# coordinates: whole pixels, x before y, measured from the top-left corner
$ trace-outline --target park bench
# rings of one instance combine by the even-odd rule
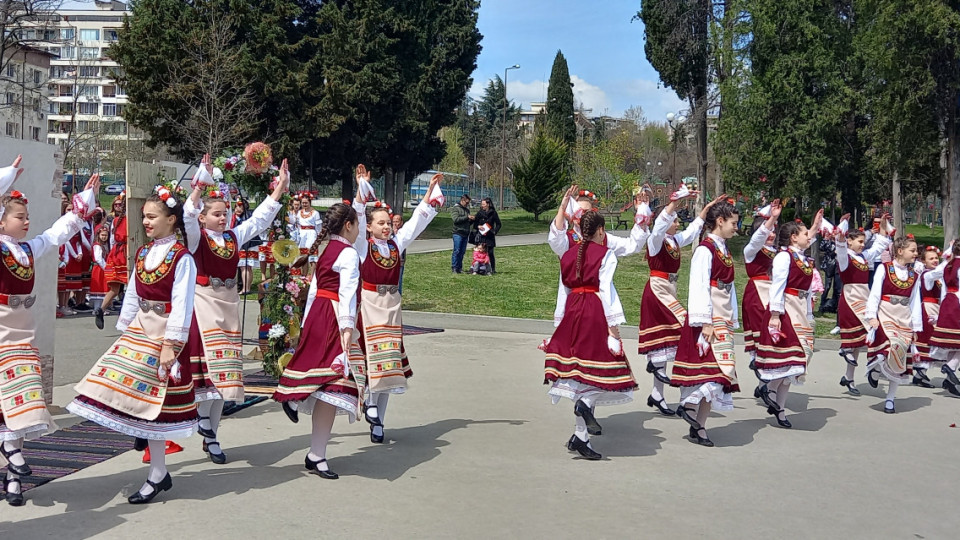
[[[604,217],[605,221],[612,224],[611,230],[615,230],[621,227],[625,230],[629,229],[630,221],[623,219],[621,211],[615,208],[611,209],[602,209],[598,212]]]

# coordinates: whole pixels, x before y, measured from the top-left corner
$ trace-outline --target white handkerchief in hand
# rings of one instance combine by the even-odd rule
[[[820,234],[825,235],[833,234],[835,230],[834,225],[830,221],[823,217],[821,224],[820,231],[819,229]]]
[[[441,207],[445,205],[445,197],[439,184],[438,183],[428,195],[428,203],[433,206],[441,206]]]
[[[687,187],[685,183],[681,183],[679,189],[670,195],[670,200],[673,201],[679,200],[688,196],[691,192],[689,188]]]
[[[566,208],[564,210],[564,215],[565,219],[569,222],[577,221],[581,218],[583,213],[583,209],[579,205],[575,199],[571,197],[568,201]]]
[[[358,185],[360,196],[360,200],[364,205],[368,202],[377,200],[374,189],[368,180],[362,179],[358,179]]]
[[[213,177],[210,173],[205,167],[201,165],[197,170],[194,177],[193,182],[190,183],[193,185],[204,185],[211,186],[215,185],[215,181]]]
[[[635,215],[635,223],[641,227],[649,225],[652,221],[653,214],[648,203],[642,201]]]
[[[871,327],[867,332],[866,341],[868,345],[873,343],[875,339],[876,335],[876,329]]]
[[[702,333],[701,333],[698,339],[697,344],[698,353],[701,358],[705,357],[709,353],[711,346]]]
[[[350,370],[349,361],[345,352],[337,356],[334,360],[331,366],[331,369],[342,377],[348,377]]]
[[[622,345],[621,341],[613,336],[608,335],[608,349],[615,355],[620,355],[622,352]]]
[[[478,231],[479,231],[481,235],[485,235],[491,230],[491,226],[488,224],[480,224],[482,225],[478,226]]]
[[[0,168],[0,195],[6,194],[11,188],[16,179],[18,168],[11,166]]]
[[[837,229],[838,231],[844,235],[846,235],[849,230],[849,221],[845,219],[838,224]]]
[[[772,214],[772,204],[768,204],[756,211],[755,215],[766,219],[770,218]]]
[[[74,195],[72,199],[73,211],[76,215],[85,220],[90,218],[97,207],[96,195],[92,189],[88,189]]]

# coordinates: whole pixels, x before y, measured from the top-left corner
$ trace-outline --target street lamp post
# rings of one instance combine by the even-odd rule
[[[506,114],[508,106],[507,91],[507,81],[508,71],[512,69],[520,69],[520,64],[516,64],[505,68],[503,81],[504,87],[503,120],[502,119],[501,138],[501,159],[500,176],[499,199],[499,208],[503,209],[504,191],[505,147]]]
[[[670,112],[665,115],[672,131],[673,147],[672,180],[676,182],[679,180],[676,170],[676,157],[678,140],[677,142],[677,132],[680,125],[687,119],[682,115],[677,116],[674,112]]]

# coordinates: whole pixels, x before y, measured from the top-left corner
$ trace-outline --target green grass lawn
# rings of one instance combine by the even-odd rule
[[[546,233],[549,228],[549,221],[556,215],[555,211],[542,214],[539,221],[534,221],[533,214],[522,210],[506,210],[499,213],[502,225],[499,235],[512,235],[538,233]],[[452,234],[452,218],[449,209],[443,209],[434,219],[419,238],[424,239],[433,239],[450,238]],[[405,214],[405,219],[409,219],[409,214]],[[475,212],[476,208],[470,211]]]
[[[555,308],[559,273],[558,259],[546,244],[534,246],[502,247],[496,249],[498,272],[495,276],[456,275],[450,272],[450,251],[408,255],[404,277],[404,308],[410,310],[539,319],[551,319]],[[648,266],[642,254],[620,259],[614,282],[624,307],[627,324],[638,325],[640,300],[649,274]],[[747,238],[737,237],[730,242],[735,257],[738,298],[742,298],[747,279],[742,260],[742,250]],[[683,263],[679,273],[678,293],[682,303],[687,301],[689,266],[692,248],[683,249]],[[836,320],[832,317],[817,318],[817,336],[827,336]],[[465,266],[470,257],[469,249],[465,259]]]

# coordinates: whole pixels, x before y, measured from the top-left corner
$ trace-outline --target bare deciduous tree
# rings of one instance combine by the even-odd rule
[[[238,67],[241,57],[234,43],[235,35],[233,23],[229,18],[207,19],[206,32],[189,39],[184,45],[188,60],[173,68],[167,93],[183,105],[179,113],[186,113],[186,122],[171,114],[164,114],[167,121],[176,126],[183,141],[182,147],[190,150],[197,155],[208,153],[216,155],[226,148],[243,143],[256,127],[261,106],[256,103],[253,91],[243,84],[242,76]]]

